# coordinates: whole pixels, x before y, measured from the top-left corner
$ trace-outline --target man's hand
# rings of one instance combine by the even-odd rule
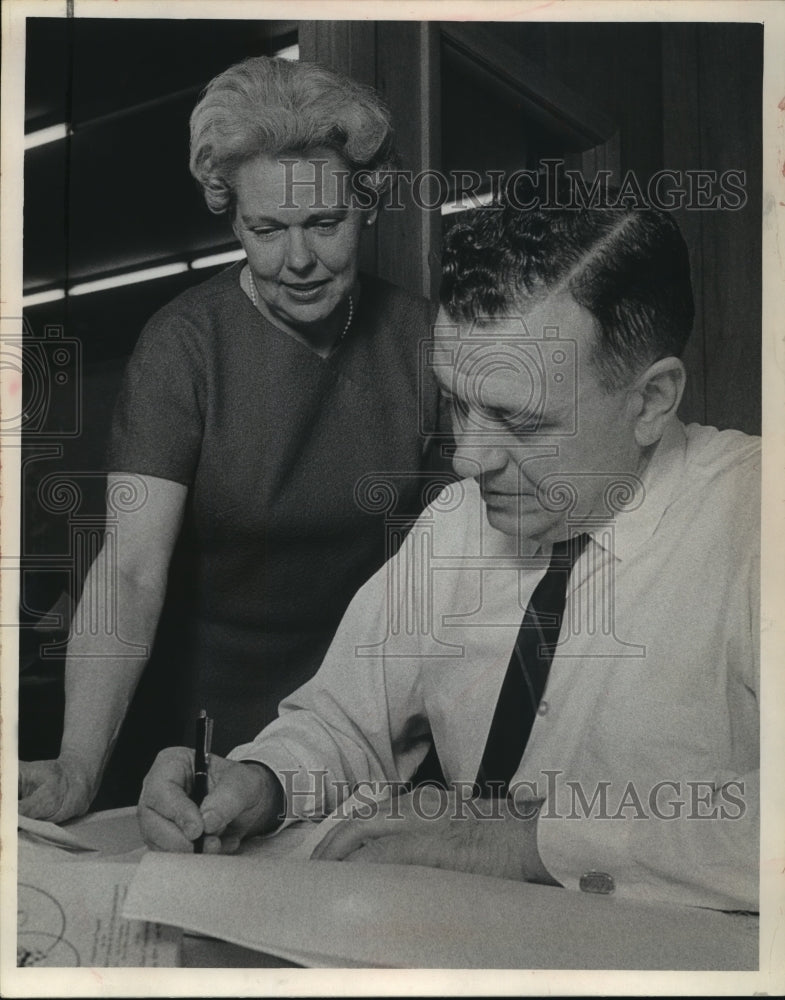
[[[242,839],[249,835],[266,832],[274,827],[283,807],[283,791],[275,775],[263,765],[231,761],[214,755],[210,757],[209,790],[201,806],[197,807],[188,796],[193,784],[194,752],[182,746],[161,751],[145,779],[138,807],[138,818],[143,838],[151,849],[184,852],[193,850],[193,842],[204,833],[204,853],[231,853],[237,850]]]
[[[381,802],[371,818],[352,817],[339,822],[314,851],[312,859],[422,865],[512,879],[556,884],[542,864],[537,850],[536,831],[539,802],[531,802],[512,811],[504,801],[477,800],[469,802],[434,786],[423,786],[410,794]]]
[[[96,792],[95,782],[83,761],[74,755],[62,754],[58,759],[19,763],[18,800],[19,813],[30,818],[52,821],[58,823],[87,812]]]

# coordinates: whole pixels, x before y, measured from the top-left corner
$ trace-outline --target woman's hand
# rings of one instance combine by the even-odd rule
[[[86,813],[97,790],[95,780],[86,764],[77,755],[64,753],[56,759],[19,763],[18,800],[19,813],[30,818],[52,821],[58,823]]]
[[[146,778],[138,807],[138,817],[143,839],[151,849],[180,852],[192,851],[194,841],[204,833],[203,853],[234,853],[245,836],[270,831],[276,824],[284,802],[283,790],[275,775],[263,765],[228,760],[215,755],[210,756],[209,791],[199,808],[188,797],[193,783],[194,752],[181,746],[161,751]]]

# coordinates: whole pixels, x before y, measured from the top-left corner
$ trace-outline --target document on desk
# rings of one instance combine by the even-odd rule
[[[124,919],[121,910],[136,866],[131,864],[91,861],[74,864],[43,861],[35,864],[20,864],[18,875],[17,920],[17,966],[22,967],[45,966],[66,967],[147,966],[170,967],[179,965],[182,930],[151,922]]]
[[[70,850],[81,851],[92,851],[96,849],[87,843],[76,834],[61,826],[51,822],[28,818],[19,813],[17,821],[17,828],[29,837],[40,843]]]
[[[46,860],[61,862],[67,861],[82,862],[88,860],[111,860],[128,862],[138,860],[144,852],[144,846],[136,818],[136,809],[127,807],[88,815],[72,821],[65,825],[58,825],[50,822],[30,819],[20,815],[17,822],[18,832],[18,857],[20,862],[34,863]]]
[[[128,918],[163,922],[312,967],[621,969],[741,969],[757,967],[757,926],[754,919],[672,906],[639,904],[550,887],[422,867],[291,859],[259,852],[230,856],[147,853],[128,891],[123,913]]]

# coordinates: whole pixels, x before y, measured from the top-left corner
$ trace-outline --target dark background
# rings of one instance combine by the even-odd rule
[[[643,185],[659,169],[746,170],[747,205],[739,211],[677,211],[691,250],[697,310],[695,331],[686,356],[691,381],[682,409],[683,419],[760,433],[762,26],[751,24],[604,24],[234,21],[28,18],[25,132],[68,121],[74,134],[25,153],[24,258],[25,295],[139,267],[193,258],[236,246],[226,219],[210,215],[188,170],[188,117],[204,84],[233,62],[298,42],[301,57],[321,62],[378,88],[391,107],[405,168],[516,169],[556,154],[588,175],[604,167],[618,179],[632,169]],[[101,539],[104,482],[99,471],[112,407],[124,364],[147,317],[181,290],[213,274],[210,268],[29,308],[24,396],[20,730],[20,755],[25,759],[57,755],[62,711],[62,650],[70,602]],[[406,212],[384,215],[364,253],[364,266],[411,290],[436,297],[443,220],[438,212],[422,213],[409,204]],[[100,805],[119,804],[130,796],[117,765],[109,775]],[[62,477],[76,485],[76,492],[58,504],[53,489]],[[139,699],[126,730],[144,724],[144,705]],[[144,697],[155,697],[154,682],[146,677]]]

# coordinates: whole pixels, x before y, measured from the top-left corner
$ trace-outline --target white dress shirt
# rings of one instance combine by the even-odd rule
[[[757,437],[672,422],[643,474],[643,487],[610,522],[589,527],[591,539],[571,574],[564,622],[542,702],[513,785],[523,796],[545,798],[538,823],[538,848],[547,870],[566,887],[627,897],[728,909],[757,909],[759,712],[758,705],[760,443]],[[354,597],[318,674],[281,704],[279,717],[252,742],[232,751],[232,758],[262,760],[282,777],[294,813],[304,816],[330,811],[356,782],[410,779],[433,739],[447,781],[472,781],[476,778],[500,690],[527,602],[547,567],[549,554],[489,526],[477,484],[468,479],[448,489],[423,513],[401,549]],[[323,788],[310,795],[317,772],[327,772]]]

